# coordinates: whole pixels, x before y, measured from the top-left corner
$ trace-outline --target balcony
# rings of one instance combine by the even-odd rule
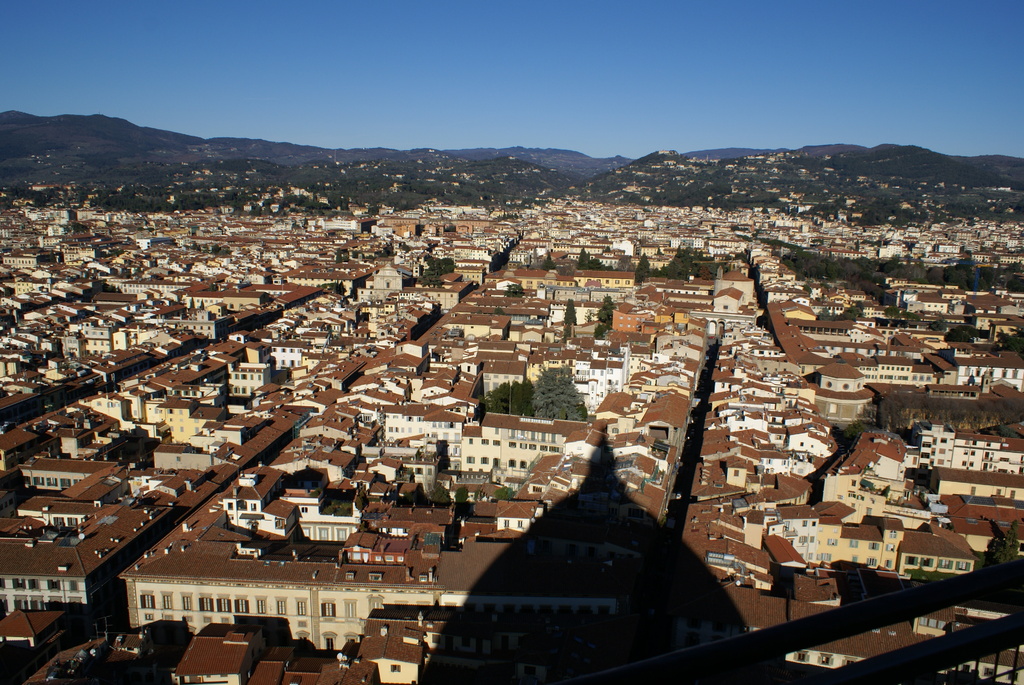
[[[820,657],[802,663],[799,654],[815,653],[814,648],[848,637],[886,632],[889,628],[965,602],[1024,585],[1024,559],[948,579],[873,598],[759,630],[665,654],[614,669],[565,681],[574,685],[600,685],[631,682],[712,683],[751,683],[751,669],[762,669],[761,676],[771,673],[771,682],[793,682],[805,685],[908,683],[1024,683],[1024,657],[1019,649],[1024,639],[1024,610],[956,630],[936,623],[936,637],[858,661]]]

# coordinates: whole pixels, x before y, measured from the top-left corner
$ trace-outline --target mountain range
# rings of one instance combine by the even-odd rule
[[[507,148],[478,148],[454,150],[370,148],[334,149],[257,139],[223,137],[206,139],[137,125],[122,119],[98,115],[65,115],[42,117],[15,111],[0,112],[0,180],[13,180],[7,170],[17,171],[14,176],[33,171],[73,177],[75,169],[92,166],[107,167],[116,164],[197,162],[242,159],[263,160],[286,166],[383,160],[402,161],[454,159],[477,161],[505,157],[512,157],[558,171],[572,178],[585,178],[630,163],[626,157],[596,158],[570,150],[515,147]],[[18,180],[43,180],[39,177]]]
[[[201,193],[206,188],[285,186],[319,187],[332,196],[362,203],[410,206],[429,200],[464,203],[517,204],[542,198],[567,197],[644,204],[795,208],[824,215],[850,214],[864,221],[910,221],[956,217],[1014,218],[1024,211],[1024,159],[1005,156],[953,157],[915,146],[881,145],[872,148],[848,144],[816,145],[795,149],[725,148],[687,152],[659,151],[634,160],[623,157],[596,158],[571,150],[515,147],[442,150],[431,148],[404,150],[385,148],[332,149],[247,138],[203,138],[140,126],[104,115],[42,117],[11,111],[0,113],[0,185],[73,182],[100,186],[151,186],[151,206],[169,208],[158,187]],[[139,191],[133,190],[132,206],[138,205]]]

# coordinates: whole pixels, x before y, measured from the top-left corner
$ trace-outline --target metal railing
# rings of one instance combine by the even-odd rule
[[[767,662],[779,663],[789,654],[900,622],[913,620],[926,614],[999,591],[1024,585],[1024,558],[896,593],[879,596],[785,623],[673,652],[608,670],[563,681],[575,685],[597,685],[627,683],[698,683],[704,678],[726,683],[729,672]],[[940,675],[943,671],[953,672],[963,663],[981,663],[982,658],[1006,650],[1015,650],[1013,664],[984,678],[973,672],[973,682],[1015,682],[1024,665],[1016,650],[1024,641],[1024,611],[837,668],[826,670],[797,681],[803,685],[869,683],[873,685],[911,681],[925,675],[925,682],[963,682]]]

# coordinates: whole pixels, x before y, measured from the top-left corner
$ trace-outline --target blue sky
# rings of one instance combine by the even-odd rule
[[[592,1],[354,2],[101,2],[8,3],[0,29],[0,110],[14,109],[40,115],[101,113],[149,126],[205,137],[240,136],[332,147],[561,147],[597,156],[639,156],[658,149],[693,150],[730,146],[769,148],[831,143],[916,144],[950,154],[1024,154],[1024,53],[1017,44],[1024,21],[1024,4],[1018,0],[977,3],[933,1],[697,2]]]

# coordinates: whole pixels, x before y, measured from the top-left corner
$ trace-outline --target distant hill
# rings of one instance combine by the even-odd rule
[[[65,115],[41,117],[14,111],[0,113],[0,182],[71,180],[82,180],[112,167],[144,163],[171,163],[249,159],[266,161],[288,166],[382,160],[402,161],[455,159],[478,160],[512,157],[554,170],[574,178],[586,178],[630,162],[626,157],[596,159],[575,151],[515,147],[500,149],[485,148],[447,151],[425,148],[406,151],[386,148],[332,149],[255,139],[225,137],[208,139],[138,126],[126,120],[99,115]]]
[[[349,202],[409,207],[429,199],[455,203],[522,204],[543,198],[576,197],[608,202],[679,206],[711,206],[726,209],[768,207],[866,223],[898,223],[956,218],[1016,218],[1024,214],[1024,159],[1004,156],[952,157],[919,147],[887,144],[870,148],[849,144],[810,145],[796,150],[732,148],[688,152],[659,151],[631,161],[624,157],[594,158],[572,150],[515,147],[458,149],[332,149],[247,138],[203,138],[138,126],[125,120],[99,115],[42,117],[13,111],[0,113],[0,185],[77,182],[83,185],[148,187],[129,197],[108,197],[110,207],[168,207],[170,195],[189,198],[175,201],[178,209],[216,200],[201,195],[207,187],[233,188],[233,202],[244,208],[250,190],[271,185],[315,188],[324,201],[313,204],[337,209]]]
[[[625,165],[633,160],[620,156],[608,158],[593,158],[579,152],[569,150],[514,147],[497,149],[493,148],[481,148],[454,150],[444,150],[446,154],[465,159],[478,160],[500,157],[511,157],[531,162],[540,166],[557,170],[572,177],[587,178]]]
[[[1024,182],[1024,159],[1013,157],[997,155],[986,155],[971,157],[957,157],[953,158],[965,163],[996,174]]]
[[[1017,215],[1024,209],[1024,182],[1015,175],[1024,171],[1024,161],[1013,158],[956,158],[914,146],[886,145],[869,148],[851,145],[812,146],[792,151],[761,150],[752,155],[720,158],[663,151],[644,156],[623,167],[590,179],[579,192],[581,197],[613,202],[684,206],[708,205],[732,210],[747,207],[770,207],[834,217],[843,214],[863,223],[907,222],[934,219],[982,217],[999,218]],[[1009,193],[998,188],[1011,188]]]
[[[742,148],[731,147],[726,148],[702,150],[683,153],[683,156],[695,159],[710,160],[735,159],[736,158],[781,152],[785,152],[790,150],[784,148],[774,149],[764,149]]]
[[[737,159],[736,158],[797,151],[813,157],[839,154],[847,152],[854,152],[868,150],[864,146],[845,144],[829,144],[827,145],[819,145],[805,146],[796,150],[786,148],[766,149],[740,148],[727,148],[703,150],[683,153],[687,157],[695,159],[710,160]]]

